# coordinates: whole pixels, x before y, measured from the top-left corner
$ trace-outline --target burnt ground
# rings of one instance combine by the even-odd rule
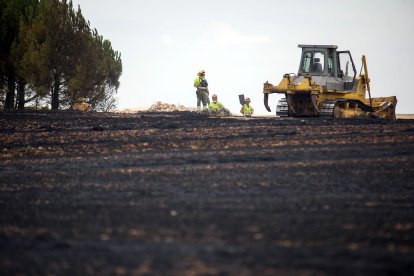
[[[210,118],[190,112],[119,114],[26,111],[22,112],[0,112],[0,274],[79,275],[151,275],[155,274],[192,275],[414,275],[414,120],[347,120],[288,118]]]

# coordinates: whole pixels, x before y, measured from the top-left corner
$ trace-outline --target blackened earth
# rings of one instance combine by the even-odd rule
[[[414,120],[341,120],[310,118],[213,118],[190,112],[119,114],[37,111],[3,112],[0,117],[0,275],[154,275],[414,275]]]

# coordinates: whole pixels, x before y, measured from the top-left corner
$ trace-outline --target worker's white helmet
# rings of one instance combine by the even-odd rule
[[[205,71],[203,70],[199,70],[198,75],[198,76],[205,75]]]

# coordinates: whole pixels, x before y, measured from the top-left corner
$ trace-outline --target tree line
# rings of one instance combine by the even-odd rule
[[[120,85],[119,81],[122,71],[121,54],[113,49],[110,41],[99,35],[96,29],[91,28],[89,21],[84,19],[79,5],[75,11],[71,0],[0,0],[0,104],[6,109],[22,109],[28,106],[40,107],[42,104],[49,103],[51,109],[69,108],[81,101],[85,101],[90,104],[92,110],[108,111],[114,108],[116,104],[115,94]]]

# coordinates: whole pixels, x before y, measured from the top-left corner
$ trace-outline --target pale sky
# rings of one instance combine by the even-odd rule
[[[338,50],[350,50],[359,72],[361,65],[361,55],[366,54],[371,83],[371,92],[373,97],[397,95],[397,113],[414,113],[414,89],[411,82],[414,77],[414,37],[412,29],[414,25],[414,0],[336,0],[330,1],[318,0],[306,1],[292,0],[288,1],[270,0],[216,0],[202,1],[180,0],[73,0],[74,6],[80,5],[83,15],[99,33],[112,42],[113,48],[122,53],[123,73],[120,79],[121,85],[117,95],[120,109],[140,107],[147,107],[158,101],[196,107],[196,98],[193,82],[199,69],[205,69],[211,95],[217,94],[220,102],[236,114],[240,108],[238,95],[243,94],[251,98],[256,114],[274,114],[276,102],[281,96],[274,94],[268,99],[273,112],[268,113],[263,106],[263,83],[267,81],[276,85],[285,73],[297,73],[301,54],[298,44],[321,44],[338,45]]]

